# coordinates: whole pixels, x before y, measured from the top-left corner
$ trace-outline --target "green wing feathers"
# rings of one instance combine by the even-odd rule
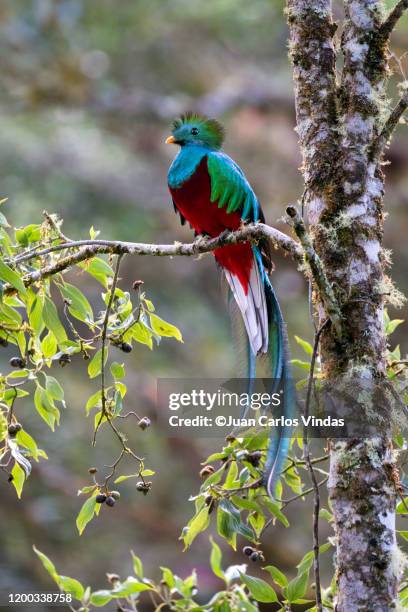
[[[226,207],[227,213],[240,212],[242,220],[255,221],[259,221],[259,205],[256,197],[250,185],[242,171],[232,159],[222,152],[211,152],[208,156],[207,161],[209,174],[211,183],[211,202],[217,203],[219,208]]]

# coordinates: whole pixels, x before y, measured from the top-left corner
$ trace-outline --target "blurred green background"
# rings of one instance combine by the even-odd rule
[[[14,226],[40,221],[43,209],[62,215],[66,235],[85,239],[92,224],[105,238],[163,243],[191,240],[191,230],[180,227],[167,191],[166,171],[176,150],[164,144],[173,116],[190,109],[218,117],[227,127],[226,151],[243,167],[261,201],[269,223],[289,232],[281,219],[286,204],[298,200],[302,190],[290,66],[287,57],[287,31],[284,16],[284,3],[278,0],[209,0],[205,3],[188,0],[3,0],[0,6],[0,52],[1,56],[0,135],[1,194],[9,199],[4,211]],[[203,589],[208,594],[222,585],[208,570],[209,541],[206,534],[185,554],[177,537],[193,509],[186,499],[199,488],[198,470],[207,452],[218,447],[221,441],[169,440],[157,426],[143,433],[128,422],[128,436],[149,466],[157,470],[151,494],[145,497],[125,483],[122,498],[113,511],[104,507],[99,519],[91,523],[79,539],[74,519],[82,501],[75,492],[88,482],[88,466],[109,464],[117,456],[117,445],[108,433],[101,433],[97,449],[90,448],[93,418],[85,418],[84,403],[95,388],[87,378],[83,362],[79,359],[57,374],[64,382],[68,403],[59,429],[53,436],[28,403],[17,410],[51,460],[36,465],[19,503],[13,490],[2,477],[0,513],[2,528],[0,559],[0,592],[50,590],[51,584],[31,550],[33,542],[52,558],[61,573],[80,578],[94,587],[104,588],[107,570],[126,576],[130,569],[130,548],[143,558],[150,574],[158,577],[158,565],[167,565],[183,576],[195,566]],[[199,258],[127,258],[122,268],[121,288],[130,289],[132,280],[141,278],[160,315],[179,326],[186,342],[182,345],[168,339],[153,353],[142,345],[127,358],[130,406],[143,414],[153,415],[157,377],[233,376],[235,366],[228,319],[213,258],[209,255]],[[402,292],[407,289],[408,239],[408,131],[402,125],[388,154],[386,209],[390,214],[386,224],[385,244],[394,252],[393,276]],[[267,562],[290,571],[311,546],[309,505],[289,508],[292,529],[271,528],[264,547]],[[305,281],[290,261],[276,253],[273,281],[282,303],[292,341],[294,334],[311,339]],[[408,20],[403,21],[394,36],[392,94],[408,61],[402,56],[408,49]],[[94,305],[98,304],[100,288],[79,275],[74,277]],[[408,327],[401,326],[394,336],[405,354]],[[244,563],[242,552],[232,553],[225,548],[225,562]],[[322,559],[326,584],[331,571],[330,554]],[[2,367],[12,354],[2,348]],[[302,357],[296,345],[291,341],[293,355]],[[335,4],[336,16],[341,19],[341,4]]]

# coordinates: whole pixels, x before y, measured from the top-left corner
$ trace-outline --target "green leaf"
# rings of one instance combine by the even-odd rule
[[[13,477],[12,483],[17,493],[18,498],[20,499],[25,481],[26,476],[24,471],[16,461],[11,471],[11,474]]]
[[[0,306],[0,312],[2,318],[7,320],[7,322],[18,325],[22,324],[22,318],[19,312],[7,304],[3,302]]]
[[[221,550],[217,543],[216,543],[211,536],[210,540],[212,547],[210,558],[210,565],[213,572],[216,576],[225,581],[225,575],[221,567],[222,555]]]
[[[103,607],[113,599],[113,595],[112,595],[111,591],[106,589],[107,590],[102,590],[96,591],[91,594],[90,601],[91,604],[97,607]]]
[[[49,358],[54,356],[57,351],[58,346],[56,338],[54,334],[49,330],[47,334],[41,342],[41,349],[43,354],[45,358]]]
[[[310,363],[297,359],[292,359],[291,362],[291,364],[305,370],[309,371],[310,369]]]
[[[113,276],[113,270],[106,261],[98,257],[94,257],[91,261],[79,264],[80,268],[86,271],[90,274],[97,280],[106,288],[108,287],[108,279]]]
[[[333,519],[333,515],[327,509],[323,508],[321,508],[319,512],[319,518],[321,518],[326,520],[329,522]]]
[[[240,508],[241,508],[253,511],[258,513],[262,513],[262,511],[258,503],[252,500],[244,498],[241,498],[237,496],[233,496],[230,498],[233,503]]]
[[[113,596],[116,598],[125,597],[152,589],[150,585],[142,582],[138,580],[132,576],[129,576],[124,582],[119,584],[111,591]]]
[[[392,320],[390,320],[386,323],[385,328],[385,333],[387,336],[392,334],[400,324],[404,323],[404,320],[396,319]]]
[[[289,522],[285,515],[283,514],[279,508],[278,503],[273,501],[270,498],[266,497],[264,498],[263,499],[263,503],[270,512],[286,527],[289,527]]]
[[[128,475],[122,475],[115,479],[114,483],[117,484],[132,478],[140,477],[139,474],[132,474]]]
[[[92,519],[96,511],[96,498],[97,497],[93,496],[87,499],[81,508],[76,520],[76,525],[81,536],[86,526]]]
[[[46,423],[48,424],[53,432],[55,427],[55,422],[59,423],[59,418],[60,414],[59,411],[54,404],[52,398],[48,392],[44,389],[37,383],[36,389],[34,395],[34,403],[37,411]]]
[[[169,569],[165,567],[160,567],[162,574],[163,580],[167,585],[170,589],[173,589],[175,585],[175,580],[173,572]]]
[[[149,314],[151,326],[154,332],[161,336],[168,337],[174,337],[177,341],[183,342],[182,336],[180,330],[175,326],[165,321],[156,315],[150,312]]]
[[[152,302],[144,296],[144,293],[141,297],[141,299],[144,303],[147,309],[148,310],[152,312],[156,311],[155,310],[155,308]]]
[[[84,486],[82,489],[78,490],[77,495],[88,494],[94,492],[97,487],[97,485],[87,485],[89,486]]]
[[[49,297],[45,295],[44,301],[43,314],[43,318],[46,326],[54,335],[57,340],[58,344],[62,344],[68,340],[67,335],[63,326],[59,318],[57,310],[55,305]]]
[[[64,391],[60,384],[54,377],[46,375],[46,389],[54,400],[64,402]]]
[[[26,295],[27,291],[23,282],[19,275],[1,260],[0,261],[0,279],[8,283],[13,287],[19,291],[22,295]]]
[[[84,595],[84,588],[81,583],[77,580],[72,578],[60,575],[59,578],[59,583],[64,592],[69,593],[77,600],[81,601]]]
[[[151,476],[155,474],[155,471],[154,471],[150,469],[143,469],[141,473],[142,476],[145,477]]]
[[[227,540],[234,549],[236,545],[236,538],[237,532],[249,540],[253,540],[254,536],[252,530],[242,523],[239,510],[229,499],[223,499],[219,504],[217,511],[217,525],[218,533]]]
[[[16,239],[22,247],[27,247],[30,243],[37,242],[41,239],[41,226],[38,224],[30,224],[25,227],[16,229],[15,234]]]
[[[143,565],[141,559],[137,556],[135,555],[133,551],[131,551],[134,571],[136,577],[141,578],[143,578],[144,573],[143,570]]]
[[[142,344],[146,345],[151,349],[153,348],[152,333],[143,323],[139,321],[139,322],[133,325],[125,335],[124,338],[125,341],[130,341],[133,339]]]
[[[116,379],[120,379],[124,377],[125,375],[125,368],[124,364],[120,364],[116,362],[113,362],[110,367],[110,369],[112,376]]]
[[[250,592],[251,595],[258,601],[264,603],[274,602],[278,602],[278,598],[274,590],[268,583],[263,580],[259,578],[248,576],[240,572],[240,576],[242,581],[246,586]]]
[[[192,518],[188,524],[186,532],[183,536],[184,542],[186,548],[190,546],[198,534],[205,530],[209,524],[209,510],[207,506],[203,506],[199,512]]]
[[[314,551],[310,551],[306,553],[300,562],[297,566],[298,572],[299,575],[305,573],[303,572],[309,571],[313,564],[314,555]],[[319,554],[322,554],[328,550],[331,546],[330,542],[327,542],[319,547]]]
[[[256,534],[257,538],[259,538],[262,532],[263,528],[265,524],[265,519],[264,514],[259,512],[255,512],[249,516],[249,522]]]
[[[28,316],[30,325],[39,336],[44,327],[43,315],[42,314],[43,311],[44,297],[41,293],[36,293],[38,294],[34,294],[34,298],[30,308]],[[32,293],[29,295],[33,295]]]
[[[36,555],[38,556],[47,572],[53,579],[58,585],[59,583],[59,578],[60,578],[54,565],[50,559],[43,553],[36,548],[33,544],[33,549]]]
[[[39,461],[39,456],[38,447],[34,439],[23,429],[17,433],[16,439],[18,444],[29,450],[32,456],[35,461]]]
[[[285,590],[285,595],[289,602],[293,602],[303,597],[306,591],[308,582],[309,572],[305,571],[304,573],[300,573],[297,577],[290,581]]]
[[[285,575],[276,567],[272,565],[269,565],[263,568],[263,569],[269,572],[273,580],[278,586],[283,587],[287,586],[288,582],[288,581]]]
[[[236,487],[239,483],[237,482],[238,470],[237,462],[235,461],[234,460],[231,464],[229,471],[224,483],[224,489],[231,489]]]
[[[102,392],[100,388],[99,390],[89,397],[89,398],[86,404],[86,413],[89,414],[90,410],[94,407],[101,407],[102,403]]]
[[[307,355],[312,356],[313,354],[313,348],[311,344],[298,336],[294,336],[296,342],[298,343]]]
[[[64,285],[58,285],[59,288],[64,298],[69,300],[68,310],[72,316],[86,323],[93,322],[93,314],[92,307],[83,293],[75,286],[65,282]]]
[[[102,349],[99,349],[90,362],[88,366],[88,374],[91,379],[97,377],[101,373],[102,365]],[[104,356],[104,364],[106,364],[108,357],[108,349],[109,348],[105,347]]]

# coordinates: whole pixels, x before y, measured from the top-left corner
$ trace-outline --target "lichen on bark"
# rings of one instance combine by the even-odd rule
[[[388,37],[383,34],[384,8],[381,0],[344,0],[345,16],[339,45],[334,40],[336,29],[332,19],[331,2],[327,0],[288,0],[288,20],[290,32],[290,52],[293,63],[297,126],[303,157],[304,197],[313,244],[336,295],[342,315],[342,338],[338,338],[331,325],[322,332],[320,350],[323,374],[327,381],[341,380],[358,387],[359,381],[381,384],[385,377],[385,356],[386,342],[383,312],[387,280],[384,273],[383,232],[384,177],[381,168],[381,152],[377,147],[388,111],[386,88],[388,73]],[[329,492],[333,509],[336,540],[336,611],[355,612],[362,610],[386,611],[395,609],[399,574],[398,551],[395,539],[395,487],[392,477],[392,452],[390,430],[382,424],[381,434],[376,436],[331,441]],[[320,324],[328,317],[316,288],[314,298]],[[370,418],[375,412],[375,405],[369,399],[361,409]],[[340,52],[343,60],[342,75],[336,76],[336,60]]]

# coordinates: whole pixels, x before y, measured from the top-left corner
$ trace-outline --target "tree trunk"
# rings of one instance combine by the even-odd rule
[[[320,351],[324,379],[330,382],[347,379],[355,386],[360,381],[379,383],[384,379],[386,342],[383,320],[384,296],[387,290],[382,247],[384,180],[380,165],[381,155],[374,146],[384,124],[385,102],[384,88],[387,76],[387,41],[380,28],[383,18],[380,0],[345,0],[345,18],[341,41],[344,62],[341,77],[336,76],[336,50],[333,40],[335,32],[329,0],[288,0],[291,57],[293,61],[298,132],[303,155],[304,198],[314,245],[336,294],[343,315],[341,339],[337,337],[332,325],[323,330]],[[395,609],[398,577],[398,551],[395,538],[395,486],[392,480],[392,453],[390,436],[385,426],[382,434],[372,437],[330,441],[330,466],[329,493],[333,511],[336,542],[336,585],[335,610],[342,612],[369,610],[380,612]],[[316,292],[314,298],[320,325],[327,316]],[[367,415],[377,407],[368,399],[363,409]]]

